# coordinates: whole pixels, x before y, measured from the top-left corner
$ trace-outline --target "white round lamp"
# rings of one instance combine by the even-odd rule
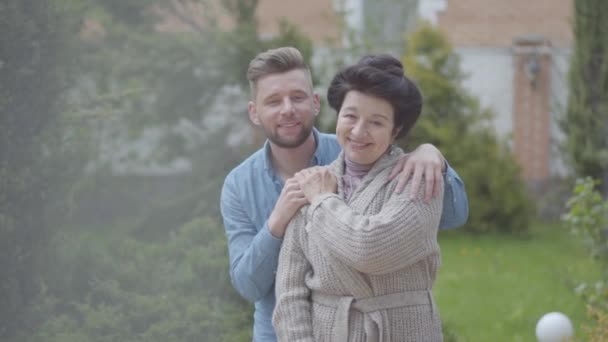
[[[539,342],[564,342],[571,341],[574,331],[573,326],[569,318],[561,312],[550,312],[541,317],[536,326],[536,335]]]

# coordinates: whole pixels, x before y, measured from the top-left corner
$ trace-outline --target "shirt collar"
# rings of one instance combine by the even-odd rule
[[[271,148],[270,143],[267,138],[262,149],[264,150],[263,156],[264,156],[263,160],[264,170],[272,175],[276,174],[272,166],[271,157]],[[320,150],[319,131],[314,126],[312,131],[315,141],[316,146],[315,147],[315,151],[311,160],[310,163],[311,166],[318,165],[319,163],[321,151]]]

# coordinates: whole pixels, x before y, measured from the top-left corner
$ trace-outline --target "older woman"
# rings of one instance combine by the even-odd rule
[[[401,63],[389,55],[371,55],[344,69],[335,76],[328,91],[328,102],[338,113],[336,133],[343,150],[338,159],[326,168],[306,169],[295,176],[310,203],[297,214],[290,224],[283,242],[276,281],[277,304],[272,318],[279,341],[394,341],[442,341],[440,320],[431,292],[440,261],[440,253],[436,237],[442,209],[442,195],[429,202],[408,199],[409,189],[398,195],[393,190],[397,182],[387,180],[388,174],[403,152],[392,145],[396,139],[406,135],[419,116],[422,102],[420,92],[413,82],[404,75]]]

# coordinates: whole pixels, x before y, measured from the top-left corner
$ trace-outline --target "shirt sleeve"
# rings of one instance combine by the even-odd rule
[[[434,253],[438,253],[437,232],[442,202],[441,195],[427,203],[419,200],[410,201],[408,195],[411,187],[407,185],[402,194],[398,194],[391,190],[391,197],[387,199],[380,212],[372,215],[361,214],[352,209],[337,194],[326,194],[318,196],[312,201],[306,216],[309,222],[306,226],[311,239],[321,244],[342,262],[362,273],[378,275],[390,273],[411,265]]]
[[[230,275],[233,286],[244,298],[251,302],[257,301],[272,291],[282,240],[274,237],[270,232],[266,223],[259,231],[246,213],[236,190],[237,186],[230,175],[226,180],[222,190],[220,206],[227,240],[230,263]]]
[[[311,311],[310,291],[305,282],[306,275],[313,270],[301,247],[299,238],[304,232],[304,220],[301,214],[297,214],[288,226],[280,254],[279,263],[276,280],[276,292],[277,303],[273,315],[273,323],[279,342],[314,342]]]
[[[444,176],[444,188],[443,209],[439,227],[440,230],[447,230],[459,227],[465,224],[468,218],[469,210],[468,200],[463,181],[461,179],[454,169],[451,168],[448,163],[446,172]]]

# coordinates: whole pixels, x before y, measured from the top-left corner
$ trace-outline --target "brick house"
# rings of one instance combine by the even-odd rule
[[[495,114],[494,126],[498,135],[509,141],[516,159],[522,167],[522,177],[531,184],[542,184],[552,177],[562,176],[567,172],[556,145],[562,139],[555,118],[562,113],[567,96],[567,73],[573,40],[571,29],[572,0],[373,0],[259,0],[256,15],[262,38],[277,35],[279,19],[284,19],[295,25],[315,43],[316,60],[324,54],[336,54],[348,42],[341,28],[346,25],[356,32],[371,35],[376,43],[387,51],[396,52],[389,47],[399,45],[405,32],[415,29],[416,20],[421,17],[433,23],[446,34],[461,59],[461,67],[468,76],[463,85],[480,100],[482,106],[491,108]],[[165,23],[158,26],[160,30],[181,31],[190,29],[179,18],[169,15]],[[216,18],[220,27],[229,28],[234,24],[220,15]],[[203,13],[204,7],[184,6],[183,11]],[[89,22],[84,33],[96,31],[94,22]]]
[[[509,140],[514,154],[522,169],[522,177],[531,184],[542,184],[550,178],[564,175],[566,171],[556,144],[561,138],[555,119],[563,110],[567,96],[567,72],[573,40],[571,26],[572,0],[428,0],[408,1],[385,0],[377,1],[355,0],[345,1],[317,0],[306,2],[291,0],[261,0],[258,9],[258,17],[262,34],[269,35],[275,34],[277,18],[284,18],[295,24],[320,47],[324,46],[327,37],[335,37],[340,34],[336,13],[337,8],[346,9],[346,23],[352,28],[363,32],[369,28],[365,18],[371,14],[372,20],[382,17],[379,38],[388,42],[402,39],[403,32],[413,28],[411,14],[415,11],[418,16],[430,21],[446,34],[461,59],[461,67],[468,76],[464,83],[465,87],[478,98],[483,106],[491,108],[496,115],[494,122],[497,135]]]
[[[447,36],[461,57],[463,70],[470,75],[464,85],[481,100],[482,105],[491,107],[496,114],[495,125],[497,133],[502,136],[510,137],[514,155],[522,167],[522,177],[532,184],[542,183],[552,177],[564,175],[566,171],[556,144],[562,139],[555,120],[562,112],[566,103],[567,93],[567,73],[573,40],[571,29],[572,4],[570,0],[539,0],[535,1],[517,0],[507,1],[493,0],[440,1],[447,4],[437,14],[436,24]]]

